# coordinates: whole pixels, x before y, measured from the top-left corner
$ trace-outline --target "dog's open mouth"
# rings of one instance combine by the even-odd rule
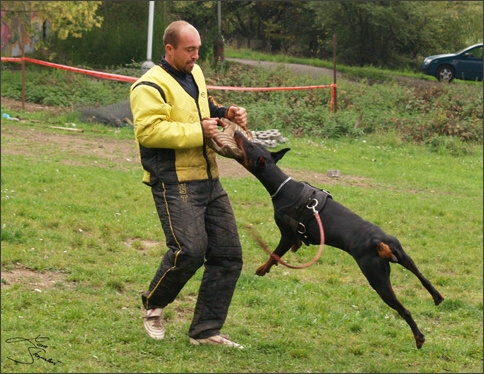
[[[239,150],[241,150],[245,147],[243,147],[244,137],[239,131],[235,131],[234,135],[234,139],[235,143]]]
[[[234,139],[235,143],[237,146],[240,153],[240,156],[235,159],[243,165],[246,166],[247,161],[246,150],[245,152],[244,142],[251,142],[253,141],[248,139],[239,131],[235,131],[234,135]]]

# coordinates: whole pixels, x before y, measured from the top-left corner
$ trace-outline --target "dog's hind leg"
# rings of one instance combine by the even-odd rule
[[[398,312],[403,319],[407,322],[411,329],[415,339],[417,347],[419,350],[425,341],[425,338],[422,332],[420,331],[411,314],[398,300],[393,290],[390,280],[390,265],[388,261],[379,257],[367,256],[357,261],[360,268],[372,287],[386,304]]]
[[[438,292],[430,281],[421,274],[416,265],[412,259],[403,249],[398,241],[391,246],[398,249],[395,252],[398,259],[398,263],[407,269],[411,272],[417,277],[433,298],[435,305],[439,305],[445,298]]]

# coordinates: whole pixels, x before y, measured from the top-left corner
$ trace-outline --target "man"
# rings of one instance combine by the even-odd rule
[[[215,153],[208,145],[208,140],[217,136],[220,118],[225,117],[246,129],[247,119],[246,109],[233,105],[226,108],[217,104],[208,96],[205,79],[201,69],[196,63],[201,42],[199,34],[195,27],[184,21],[175,21],[166,28],[164,35],[165,55],[160,64],[153,67],[132,85],[130,92],[130,100],[134,121],[135,136],[139,146],[144,175],[143,182],[150,186],[165,235],[168,249],[147,291],[141,297],[145,309],[144,326],[149,336],[155,339],[163,339],[165,332],[163,317],[163,309],[174,300],[186,283],[201,266],[205,266],[192,322],[188,333],[191,344],[216,344],[239,348],[244,348],[220,333],[242,268],[242,252],[234,216],[227,194],[220,183]]]

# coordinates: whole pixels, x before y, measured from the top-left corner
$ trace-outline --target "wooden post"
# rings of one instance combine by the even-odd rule
[[[334,90],[334,101],[333,112],[336,113],[337,111],[337,94],[336,79],[337,75],[336,62],[336,34],[334,34],[333,37],[333,84],[335,85]]]
[[[25,32],[25,26],[22,22],[21,27],[20,45],[21,51],[21,59],[22,57],[21,66],[21,93],[22,105],[22,109],[25,110],[25,62],[24,58],[25,56],[24,52]]]

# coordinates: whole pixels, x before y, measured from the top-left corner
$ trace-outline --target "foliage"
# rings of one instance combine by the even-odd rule
[[[222,91],[217,93],[220,102],[239,102],[249,108],[250,118],[256,128],[276,128],[298,136],[324,136],[329,138],[356,137],[362,134],[397,130],[402,138],[408,141],[424,143],[433,136],[444,135],[456,137],[461,140],[482,143],[482,85],[472,82],[463,82],[459,84],[443,85],[438,83],[427,85],[416,80],[399,80],[394,77],[387,82],[338,78],[337,101],[338,113],[330,113],[331,90],[327,89],[307,91],[287,91],[243,93]],[[225,86],[259,87],[263,86],[284,87],[321,84],[326,85],[332,83],[332,77],[322,77],[317,80],[309,77],[296,77],[290,70],[272,69],[264,71],[260,69],[251,69],[244,65],[231,64],[227,73],[221,74],[207,69],[211,84]]]
[[[91,30],[94,27],[100,27],[104,17],[95,14],[102,1],[4,1],[1,6],[2,12],[5,12],[6,16],[15,18],[24,32],[24,37],[28,37],[32,38],[36,29],[31,22],[32,16],[34,14],[49,24],[49,28],[52,33],[56,34],[59,39],[65,39],[70,35],[75,38],[81,38],[84,32]]]
[[[343,1],[345,2],[327,2],[324,7],[315,1],[308,4],[316,16],[316,24],[321,25],[319,34],[327,35],[326,45],[321,48],[326,57],[330,57],[331,49],[329,35],[337,35],[338,60],[345,64],[363,66],[370,65],[392,68],[419,67],[422,58],[432,54],[457,51],[466,46],[482,40],[482,3],[476,2],[421,2],[391,1],[371,2],[367,1],[355,2]]]
[[[466,143],[457,138],[439,135],[431,137],[428,141],[431,150],[437,153],[442,154],[449,154],[457,157],[462,156],[468,153],[469,151]]]
[[[419,70],[423,58],[432,54],[458,51],[464,47],[482,41],[482,1],[432,1],[428,2],[406,1],[221,1],[221,32],[227,43],[237,48],[247,48],[296,57],[320,59],[330,63],[333,57],[333,35],[337,40],[337,61],[346,65],[369,66],[380,68]],[[70,36],[65,40],[53,39],[51,51],[59,62],[86,65],[102,68],[146,61],[148,17],[148,3],[143,1],[103,1],[97,12],[104,20],[100,28],[93,28],[88,32],[84,32],[81,40]],[[173,20],[186,19],[199,29],[202,39],[201,56],[205,58],[212,53],[215,39],[219,36],[217,1],[159,1],[155,5],[152,60],[159,61],[164,53],[162,38],[164,28]],[[72,2],[82,4],[92,4],[92,2]],[[59,7],[68,2],[57,2]]]
[[[463,140],[482,141],[482,99],[477,95],[472,95],[468,96],[468,88],[463,86],[456,86],[449,89],[448,85],[439,85],[439,86],[428,88],[416,88],[412,96],[400,102],[404,111],[411,117],[403,116],[399,119],[394,120],[396,127],[401,129],[403,133],[411,132],[410,137],[415,140],[424,141],[434,136],[449,135]],[[415,113],[424,113],[429,114],[426,118],[425,123],[420,120],[415,120]]]
[[[104,21],[101,29],[94,29],[84,37],[82,41],[71,38],[53,41],[53,47],[58,55],[58,62],[66,61],[72,64],[86,64],[100,67],[117,66],[133,63],[141,63],[147,59],[148,18],[149,4],[144,1],[127,1],[115,2],[103,1],[98,12],[103,15]],[[164,54],[163,39],[164,30],[170,21],[177,19],[186,19],[198,28],[203,42],[199,55],[203,58],[212,51],[212,41],[215,36],[215,22],[213,2],[199,2],[194,6],[187,8],[178,2],[155,2],[153,22],[152,61],[159,61]]]
[[[297,136],[321,136],[334,139],[344,137],[354,138],[366,134],[397,131],[404,141],[428,144],[430,139],[437,136],[452,136],[464,142],[482,143],[482,119],[483,107],[482,84],[464,81],[447,85],[436,82],[428,85],[424,82],[400,80],[386,76],[386,82],[363,79],[353,79],[338,78],[337,99],[337,113],[330,112],[331,89],[295,91],[248,92],[215,90],[211,93],[219,103],[239,103],[249,110],[251,126],[260,130],[276,128],[283,132]],[[26,94],[27,101],[50,105],[76,108],[113,104],[127,100],[129,87],[126,83],[100,80],[53,69],[28,65]],[[260,87],[285,87],[311,85],[328,85],[332,83],[332,76],[322,76],[316,80],[310,77],[297,75],[288,70],[278,68],[266,69],[227,62],[215,65],[208,59],[201,62],[206,75],[208,84],[218,86]],[[2,96],[19,99],[21,95],[20,88],[20,72],[7,69],[2,72]],[[114,73],[135,76],[140,74],[139,64],[132,64],[125,67],[113,69]]]
[[[248,47],[259,50],[286,52],[293,52],[298,51],[297,44],[305,43],[308,36],[313,34],[309,30],[312,20],[304,4],[299,2],[289,1],[268,2],[246,1],[241,2],[227,2],[223,7],[226,17],[224,18],[229,26],[224,29],[224,33],[227,39],[237,40],[237,47]]]
[[[88,78],[80,74],[72,74],[66,71],[51,68],[47,69],[33,65],[29,65],[26,74],[26,101],[29,102],[52,106],[58,106],[70,108],[81,108],[87,106],[92,106],[107,105],[118,101],[120,97],[126,98],[128,88],[126,83]],[[20,72],[15,70],[4,70],[2,73],[2,96],[20,100],[21,98],[21,87]]]
[[[77,40],[71,37],[64,40],[53,40],[52,45],[57,54],[57,61],[61,63],[95,66],[102,68],[110,66],[119,66],[135,62],[141,63],[147,59],[147,27],[149,6],[148,2],[130,1],[103,1],[98,11],[104,18],[101,28],[92,30],[84,35],[83,40]],[[164,52],[162,45],[163,30],[166,25],[162,11],[166,6],[166,2],[156,2],[153,24],[153,46],[152,57],[153,61],[159,60]]]
[[[90,30],[94,27],[100,27],[104,18],[95,14],[99,6],[103,2],[99,1],[80,2],[82,1],[40,1],[33,5],[37,11],[43,13],[50,23],[52,31],[56,33],[59,39],[63,40],[70,35],[76,38],[81,38],[84,32]]]

